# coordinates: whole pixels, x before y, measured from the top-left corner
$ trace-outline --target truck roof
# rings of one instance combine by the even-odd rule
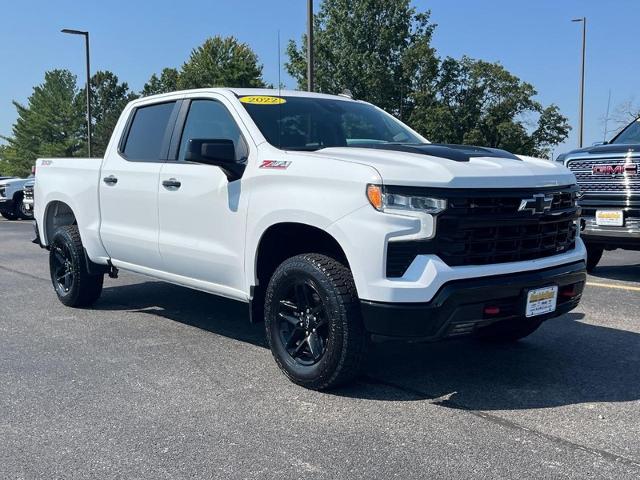
[[[190,89],[170,92],[143,97],[133,101],[134,103],[145,102],[149,100],[158,99],[172,95],[188,93],[204,92],[231,93],[236,96],[245,96],[260,95],[275,96],[298,97],[309,97],[348,101],[356,101],[344,95],[334,95],[296,90],[260,88],[242,88],[220,87],[212,87],[210,88]]]

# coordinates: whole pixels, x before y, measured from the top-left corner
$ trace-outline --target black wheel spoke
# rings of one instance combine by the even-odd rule
[[[64,286],[65,290],[69,290],[71,286],[72,282],[72,272],[67,272],[64,277]]]
[[[297,346],[291,353],[292,357],[296,357],[302,353],[303,348],[308,345],[308,337],[305,337]]]
[[[289,300],[281,300],[280,303],[280,305],[288,309],[293,312],[297,312],[298,310],[298,306],[293,302]]]
[[[285,344],[285,349],[289,350],[295,346],[296,346],[296,342],[297,340],[300,336],[301,329],[296,328],[292,330],[290,335]]]
[[[284,349],[297,363],[307,366],[313,365],[320,361],[326,350],[327,340],[329,332],[327,328],[319,329],[327,324],[326,308],[317,286],[311,280],[303,278],[295,278],[285,295],[278,300],[278,308],[277,317],[279,337]]]
[[[299,310],[303,310],[310,307],[310,302],[307,285],[303,283],[298,283],[295,287],[296,302]]]
[[[61,252],[61,249],[57,247],[54,251],[54,255],[56,259],[56,261],[60,263],[62,266],[66,261],[66,259]]]
[[[299,318],[292,315],[287,314],[280,312],[279,314],[280,318],[284,319],[292,325],[297,327],[300,322]]]
[[[317,361],[322,355],[322,341],[319,334],[317,332],[313,332],[308,336],[306,340],[309,346],[310,352],[313,358]]]

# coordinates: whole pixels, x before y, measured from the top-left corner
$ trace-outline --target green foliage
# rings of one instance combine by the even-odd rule
[[[265,86],[262,76],[262,67],[258,62],[257,56],[248,45],[237,41],[234,37],[224,37],[216,36],[206,40],[203,45],[193,50],[190,57],[182,67],[177,79],[178,88],[183,89],[226,86],[227,87],[261,87]]]
[[[474,144],[502,148],[524,155],[547,156],[552,148],[567,137],[570,127],[555,105],[544,107],[535,99],[537,93],[533,86],[512,75],[502,65],[467,58],[439,60],[430,44],[435,25],[429,22],[430,12],[417,12],[407,0],[324,0],[315,19],[315,75],[316,90],[327,93],[339,93],[348,88],[355,97],[375,104],[404,120],[433,142]],[[287,70],[297,80],[299,88],[306,89],[306,39],[304,35],[299,45],[289,41]]]
[[[144,86],[141,92],[141,96],[148,96],[156,94],[166,93],[178,90],[178,79],[179,73],[177,69],[173,68],[164,68],[159,77],[154,73]]]
[[[8,142],[2,150],[3,174],[23,176],[29,173],[37,157],[74,156],[80,150],[82,142],[80,131],[83,118],[82,113],[76,108],[75,99],[77,92],[75,76],[66,70],[54,70],[45,73],[44,83],[35,87],[27,102],[26,106],[14,101],[19,116],[12,129],[12,137],[1,137]]]
[[[525,155],[547,156],[551,146],[565,140],[569,130],[566,118],[561,115],[555,105],[545,108],[533,98],[537,93],[533,86],[517,78],[500,65],[463,57],[460,61],[448,57],[441,62],[432,95],[421,98],[410,119],[410,123],[432,141],[444,143],[471,144],[500,148]]]
[[[348,88],[356,98],[365,99],[402,118],[407,118],[412,108],[410,93],[426,86],[435,75],[438,61],[430,44],[434,25],[429,22],[429,12],[417,13],[408,0],[399,0],[392,2],[385,0],[327,0],[322,3],[319,12],[315,17],[314,40],[316,91],[338,94]],[[296,79],[300,88],[306,89],[306,35],[299,44],[290,40],[287,50],[290,61],[285,66],[290,75]]]
[[[92,120],[92,157],[98,157],[103,156],[118,119],[127,103],[137,97],[136,93],[131,92],[126,82],[120,83],[118,78],[114,73],[107,71],[98,71],[91,77],[91,86],[92,96],[91,100]],[[86,88],[83,88],[76,97],[77,108],[86,116]],[[81,132],[83,139],[82,155],[87,155],[86,142],[86,123],[83,121]]]
[[[190,57],[182,66],[180,70],[173,68],[164,68],[159,77],[155,72],[145,84],[141,92],[142,96],[164,93],[182,89],[214,87],[254,87],[258,88],[266,86],[262,76],[262,68],[255,53],[247,44],[241,43],[233,37],[224,37],[216,36],[206,40],[202,45],[192,51]]]

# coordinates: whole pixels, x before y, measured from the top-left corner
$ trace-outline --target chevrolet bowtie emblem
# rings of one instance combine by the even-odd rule
[[[553,195],[535,194],[532,198],[524,199],[521,202],[518,211],[529,211],[533,214],[542,214],[550,211],[553,201]]]

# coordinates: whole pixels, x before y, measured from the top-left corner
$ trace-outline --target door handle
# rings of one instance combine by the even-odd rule
[[[103,182],[108,185],[115,185],[118,181],[118,180],[114,175],[110,175],[108,176],[103,178]]]
[[[171,179],[165,180],[161,183],[164,187],[170,190],[175,190],[180,188],[181,186],[181,182],[174,178],[169,178]]]

